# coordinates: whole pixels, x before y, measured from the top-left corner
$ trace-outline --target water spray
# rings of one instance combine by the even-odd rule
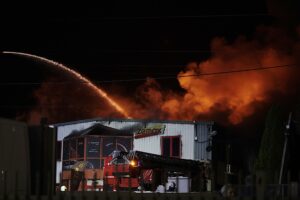
[[[127,112],[117,103],[111,98],[110,98],[106,92],[98,87],[87,78],[82,75],[78,72],[62,64],[46,58],[39,56],[27,53],[18,52],[8,51],[3,51],[2,53],[6,54],[10,54],[24,57],[28,58],[33,59],[47,63],[56,67],[72,75],[81,81],[87,84],[87,86],[96,92],[99,96],[103,98],[113,107],[120,113],[126,117],[127,118],[131,118]]]

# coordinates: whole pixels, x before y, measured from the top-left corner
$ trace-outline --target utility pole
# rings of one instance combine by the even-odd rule
[[[226,149],[226,165],[225,180],[226,184],[229,184],[230,182],[229,177],[231,173],[231,157],[230,159],[231,151],[231,145],[229,144],[227,144]]]
[[[281,165],[279,179],[279,185],[283,184],[282,183],[282,179],[284,166],[285,161],[286,151],[288,143],[289,133],[290,135],[289,131],[291,124],[292,112],[289,113],[288,123],[287,123],[284,135],[285,135],[285,139],[283,151],[282,156]]]

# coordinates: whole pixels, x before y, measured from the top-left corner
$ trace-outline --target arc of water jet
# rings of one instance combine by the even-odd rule
[[[126,111],[117,103],[111,98],[109,97],[107,93],[98,87],[87,78],[83,76],[78,72],[62,64],[46,58],[39,56],[27,53],[10,51],[4,51],[1,53],[8,54],[9,54],[21,56],[38,60],[55,66],[65,71],[79,79],[79,80],[84,82],[100,96],[109,102],[109,104],[113,107],[119,112],[127,118],[131,118],[127,111]]]

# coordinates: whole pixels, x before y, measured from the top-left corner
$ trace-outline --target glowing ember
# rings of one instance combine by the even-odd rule
[[[64,65],[48,59],[46,58],[34,55],[31,54],[18,52],[5,51],[2,53],[6,54],[10,54],[27,57],[28,58],[34,59],[45,62],[51,65],[53,65],[75,77],[81,81],[86,83],[88,87],[89,87],[98,94],[98,95],[106,100],[107,100],[107,102],[119,112],[127,118],[131,118],[127,112],[118,104],[111,98],[110,98],[106,92],[99,88],[89,80],[85,77],[83,76],[79,73],[69,68]]]

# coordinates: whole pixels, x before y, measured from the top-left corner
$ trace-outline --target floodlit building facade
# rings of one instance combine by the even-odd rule
[[[212,159],[211,145],[212,139],[211,135],[213,131],[213,122],[181,121],[140,120],[128,119],[100,119],[98,118],[51,125],[55,130],[58,144],[56,166],[56,183],[59,184],[61,180],[62,172],[78,161],[89,161],[93,166],[101,175],[101,170],[104,160],[112,151],[116,149],[124,151],[135,150],[160,155],[193,160],[198,160],[208,162]]]

